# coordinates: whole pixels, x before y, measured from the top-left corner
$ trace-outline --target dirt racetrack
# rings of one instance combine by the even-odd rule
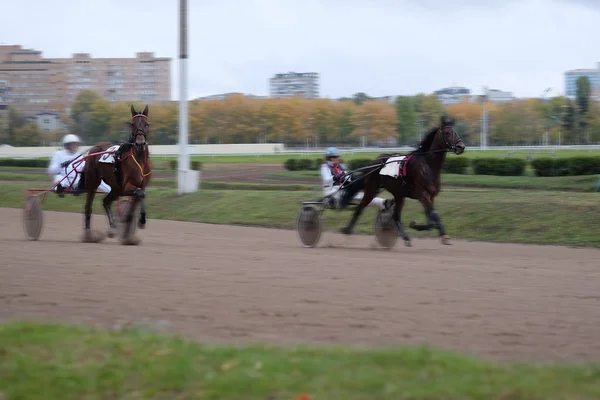
[[[373,249],[373,237],[326,235],[317,249],[302,249],[293,231],[287,231],[150,220],[139,247],[120,246],[113,238],[101,244],[80,244],[83,215],[45,212],[45,228],[39,242],[26,242],[21,227],[21,210],[0,208],[0,254],[0,321],[27,319],[76,323],[82,322],[110,328],[123,323],[144,324],[211,342],[331,343],[366,344],[417,344],[426,342],[441,347],[499,359],[578,360],[600,358],[600,250],[454,241],[454,246],[444,247],[437,240],[415,239],[412,249],[398,245],[391,251]],[[101,215],[94,215],[93,224],[102,230],[107,225]]]

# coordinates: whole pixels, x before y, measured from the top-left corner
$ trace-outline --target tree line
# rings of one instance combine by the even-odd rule
[[[481,102],[466,100],[457,104],[443,105],[435,95],[399,96],[393,103],[371,98],[366,93],[358,93],[351,98],[331,99],[305,99],[300,97],[279,99],[253,99],[240,95],[231,95],[222,100],[196,100],[189,103],[189,141],[193,144],[282,142],[289,146],[323,147],[329,145],[415,145],[420,139],[422,134],[436,125],[443,113],[457,118],[456,129],[467,145],[478,146],[482,121],[482,106]],[[577,82],[577,95],[574,101],[562,96],[545,99],[518,99],[503,103],[488,103],[488,145],[587,144],[600,142],[600,103],[592,101],[590,81],[581,77]],[[35,123],[29,122],[13,110],[9,112],[10,123],[8,144],[19,146],[46,145],[58,141],[67,131],[78,135],[88,144],[104,141],[118,141],[126,138],[129,131],[126,121],[130,120],[130,102],[109,102],[92,91],[80,91],[71,107],[70,113],[60,113],[65,128],[54,132],[41,132]],[[150,142],[154,144],[176,144],[178,136],[178,102],[151,104],[149,118],[151,126]],[[143,104],[135,104],[135,108],[143,108]]]

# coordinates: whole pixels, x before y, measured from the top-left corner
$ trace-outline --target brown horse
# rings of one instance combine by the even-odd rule
[[[424,206],[427,223],[422,225],[413,220],[408,226],[419,231],[430,230],[435,226],[439,231],[443,244],[450,244],[440,217],[434,207],[434,199],[439,194],[441,186],[441,174],[446,158],[446,153],[451,151],[459,155],[465,151],[465,145],[453,127],[455,120],[442,115],[439,126],[434,128],[429,131],[416,150],[412,152],[398,164],[399,172],[397,177],[379,174],[391,157],[400,156],[396,154],[381,154],[369,164],[373,168],[366,168],[364,173],[357,186],[351,189],[347,196],[351,196],[359,190],[364,189],[364,196],[355,211],[348,226],[341,229],[342,234],[351,234],[356,222],[366,206],[371,202],[380,188],[384,188],[393,195],[395,204],[392,217],[400,235],[407,246],[411,246],[411,240],[405,231],[401,222],[401,212],[406,197],[418,200]]]
[[[131,132],[128,142],[121,144],[113,155],[113,163],[102,161],[103,155],[95,155],[87,157],[83,176],[86,192],[84,242],[99,242],[104,238],[100,235],[91,231],[91,218],[93,201],[96,193],[96,189],[103,179],[111,187],[111,191],[103,200],[103,204],[109,223],[108,237],[114,237],[116,228],[115,218],[111,208],[112,203],[121,196],[132,196],[133,201],[126,219],[128,225],[133,222],[135,207],[139,201],[141,209],[138,225],[142,230],[146,226],[145,190],[151,179],[152,164],[146,140],[149,133],[148,110],[148,104],[142,113],[137,112],[132,104],[131,108],[132,120],[126,123],[131,126]],[[114,144],[106,142],[102,142],[90,148],[89,154],[106,152]],[[126,244],[137,244],[131,241]]]

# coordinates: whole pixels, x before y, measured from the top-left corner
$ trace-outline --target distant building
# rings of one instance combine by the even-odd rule
[[[151,52],[137,52],[135,58],[93,58],[89,53],[76,53],[70,58],[43,58],[40,50],[24,49],[18,45],[0,45],[0,81],[6,82],[6,91],[0,93],[2,100],[21,113],[29,115],[48,110],[68,107],[74,100],[78,92],[86,89],[94,91],[109,101],[134,101],[148,104],[161,101],[169,101],[171,97],[171,58],[157,57]]]
[[[319,74],[315,72],[301,73],[290,72],[277,74],[270,78],[270,96],[275,98],[290,97],[299,95],[309,99],[319,98]]]
[[[488,89],[487,92],[487,98],[489,102],[496,103],[510,102],[516,99],[512,92],[497,90],[499,89]]]
[[[42,112],[27,117],[28,120],[35,122],[42,131],[53,131],[59,129],[64,129],[64,126],[60,119],[60,114],[57,112]]]
[[[248,98],[253,99],[265,99],[269,97],[267,96],[259,96],[251,94],[246,94],[238,92],[229,92],[231,93],[227,93],[211,95],[207,96],[199,97],[193,100],[223,100],[228,97],[230,96],[237,95],[242,95]]]
[[[576,86],[576,82],[579,77],[587,76],[590,81],[593,95],[599,96],[600,88],[600,63],[598,63],[598,67],[595,69],[576,69],[567,71],[564,73],[565,83],[565,95],[568,97],[575,97],[577,91]]]
[[[470,95],[471,91],[467,88],[463,87],[449,87],[434,91],[434,94],[443,105],[455,104],[466,101],[470,101]]]
[[[1,144],[8,139],[9,121],[9,110],[7,105],[5,104],[0,104],[0,144]]]

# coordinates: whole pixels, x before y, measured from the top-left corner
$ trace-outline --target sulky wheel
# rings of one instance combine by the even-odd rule
[[[308,205],[303,207],[299,214],[297,222],[297,233],[304,247],[308,247],[311,248],[317,245],[320,239],[322,231],[321,212],[314,206]]]
[[[137,224],[135,220],[135,203],[133,199],[127,198],[125,199],[119,199],[117,202],[117,230],[117,238],[123,243],[131,241],[136,231]],[[133,205],[134,209],[130,209]]]
[[[392,248],[395,244],[398,238],[399,234],[398,229],[394,220],[393,219],[393,214],[392,210],[380,210],[377,215],[375,223],[375,235],[379,244],[383,248],[388,249]]]
[[[40,196],[29,196],[26,200],[23,212],[23,224],[25,233],[29,240],[36,241],[41,234],[43,227],[43,213]]]

